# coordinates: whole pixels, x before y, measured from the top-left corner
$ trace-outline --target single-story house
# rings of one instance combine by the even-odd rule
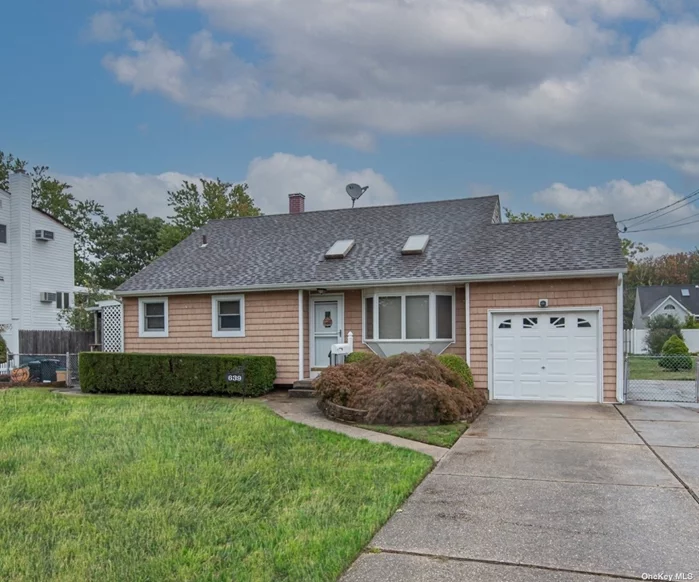
[[[692,317],[699,321],[699,285],[662,285],[637,287],[636,292],[633,319],[633,329],[647,329],[648,318],[661,314],[673,315],[681,322],[685,321],[687,317]]]
[[[622,402],[622,276],[627,268],[612,215],[513,224],[501,223],[500,200],[494,196],[386,206],[303,212],[303,195],[290,195],[290,214],[211,221],[117,289],[124,306],[124,350],[130,352],[235,353],[274,355],[278,364],[277,384],[286,385],[313,376],[329,365],[330,345],[345,342],[349,331],[353,333],[355,350],[385,355],[426,349],[460,355],[470,363],[477,389],[487,390],[491,399],[598,402]]]

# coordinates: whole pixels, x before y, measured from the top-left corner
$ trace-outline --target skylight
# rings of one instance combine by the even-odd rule
[[[345,258],[351,250],[355,244],[355,240],[351,239],[337,240],[326,253],[324,258],[330,259],[334,259]]]
[[[427,246],[429,239],[429,235],[415,235],[409,237],[401,251],[403,255],[410,254],[422,254]]]
[[[689,297],[690,295],[690,290],[688,289],[682,289],[681,292],[682,296],[685,297]]]

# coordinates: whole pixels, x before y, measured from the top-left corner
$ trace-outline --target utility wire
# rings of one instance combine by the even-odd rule
[[[699,190],[696,190],[683,198],[663,207],[657,209],[643,214],[617,221],[618,224],[637,221],[639,219],[644,219],[628,227],[624,224],[624,229],[634,228],[661,216],[665,215],[691,203],[693,199],[699,196]],[[673,209],[667,212],[657,216],[653,216],[657,213],[671,208]],[[677,208],[672,208],[685,201],[685,204]]]
[[[684,222],[679,224],[673,223],[666,224],[662,226],[653,227],[649,227],[644,229],[634,230],[620,231],[626,234],[631,233],[645,232],[658,230],[662,230],[670,228],[678,228],[697,223],[699,223],[699,219],[697,219]],[[684,220],[691,217],[686,217]],[[697,216],[696,215],[691,216]]]
[[[684,203],[674,207],[659,214],[652,216],[646,218],[637,222],[630,227],[632,228],[636,228],[642,225],[672,213],[680,209],[688,206],[694,203],[696,201],[692,199],[687,199]],[[699,191],[698,191],[695,196],[699,195]]]

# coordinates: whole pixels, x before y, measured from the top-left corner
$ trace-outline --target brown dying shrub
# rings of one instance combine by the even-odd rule
[[[462,376],[446,367],[430,352],[424,351],[417,354],[406,353],[386,358],[373,357],[340,366],[328,368],[313,382],[322,403],[327,400],[336,404],[367,411],[366,422],[377,424],[426,424],[449,423],[464,419],[474,419],[488,403],[484,394],[467,385]]]

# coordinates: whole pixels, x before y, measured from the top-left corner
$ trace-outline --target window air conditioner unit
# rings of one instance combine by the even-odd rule
[[[50,241],[54,240],[54,234],[52,231],[44,230],[36,230],[35,233],[35,239],[39,241]]]
[[[41,292],[40,295],[40,302],[44,303],[48,303],[55,302],[56,300],[56,293],[48,292]]]

